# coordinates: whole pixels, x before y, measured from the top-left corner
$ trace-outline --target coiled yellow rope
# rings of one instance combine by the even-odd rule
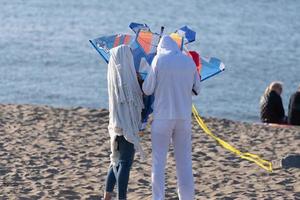
[[[240,151],[221,139],[214,135],[209,129],[203,121],[199,115],[199,114],[195,106],[193,104],[192,109],[192,111],[195,118],[199,125],[204,131],[205,133],[209,135],[218,142],[221,146],[230,151],[234,153],[244,159],[246,159],[255,163],[262,168],[270,172],[272,172],[272,163],[263,159],[262,159],[257,155],[249,153],[245,153],[241,152]]]

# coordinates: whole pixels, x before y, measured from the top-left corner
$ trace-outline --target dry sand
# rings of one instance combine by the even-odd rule
[[[103,195],[104,183],[109,163],[109,140],[107,131],[108,119],[108,111],[82,108],[68,109],[62,109],[43,106],[17,105],[0,105],[0,199],[99,199]],[[258,154],[275,163],[277,167],[273,173],[269,173],[249,161],[241,159],[217,145],[215,141],[206,135],[194,121],[193,123],[193,164],[196,192],[196,199],[300,199],[300,169],[296,168],[284,169],[278,167],[278,161],[288,153],[300,153],[300,127],[280,128],[263,125],[237,122],[224,119],[204,118],[207,124],[215,134],[227,141],[240,150]],[[151,150],[149,130],[148,128],[143,138],[143,146],[148,155],[147,162],[141,163],[137,155],[132,169],[129,187],[128,200],[151,199]],[[169,153],[166,180],[166,199],[177,199],[175,168],[173,153]]]

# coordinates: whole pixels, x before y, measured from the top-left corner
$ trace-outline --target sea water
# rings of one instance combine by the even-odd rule
[[[117,33],[132,33],[128,26],[130,22],[148,23],[152,31],[159,32],[161,26],[165,26],[165,33],[171,33],[182,26],[187,25],[197,32],[196,41],[189,45],[190,49],[197,50],[203,56],[212,56],[220,59],[226,64],[226,71],[214,77],[202,82],[201,95],[193,100],[202,115],[226,118],[242,121],[259,121],[259,103],[260,97],[269,83],[275,80],[283,81],[284,85],[282,97],[286,112],[289,97],[300,84],[300,1],[294,0],[252,0],[193,0],[189,1],[131,0],[118,1],[112,0],[63,0],[1,0],[0,13],[0,103],[35,104],[49,105],[57,107],[72,107],[107,108],[108,104],[106,76],[106,64],[90,44],[88,40],[100,36]]]

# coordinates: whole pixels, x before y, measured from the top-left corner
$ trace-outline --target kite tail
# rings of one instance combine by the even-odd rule
[[[207,134],[217,141],[222,147],[232,152],[242,158],[253,162],[255,163],[262,168],[270,172],[272,172],[272,163],[259,157],[258,155],[250,153],[245,153],[241,152],[237,149],[225,141],[224,141],[213,134],[206,125],[201,118],[195,106],[193,104],[192,109],[192,111],[195,118],[199,125],[204,131]]]

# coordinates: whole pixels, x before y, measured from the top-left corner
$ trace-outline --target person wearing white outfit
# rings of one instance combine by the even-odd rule
[[[154,58],[149,72],[143,84],[142,89],[146,95],[154,94],[153,113],[153,120],[151,130],[152,154],[152,200],[163,200],[165,196],[164,186],[165,184],[165,170],[166,160],[169,144],[172,142],[174,146],[174,150],[178,183],[178,195],[180,200],[192,200],[194,197],[194,184],[192,168],[191,145],[191,120],[192,98],[192,93],[198,95],[200,88],[200,77],[196,69],[196,65],[191,58],[181,52],[175,41],[170,36],[163,36],[157,48],[157,54]]]

